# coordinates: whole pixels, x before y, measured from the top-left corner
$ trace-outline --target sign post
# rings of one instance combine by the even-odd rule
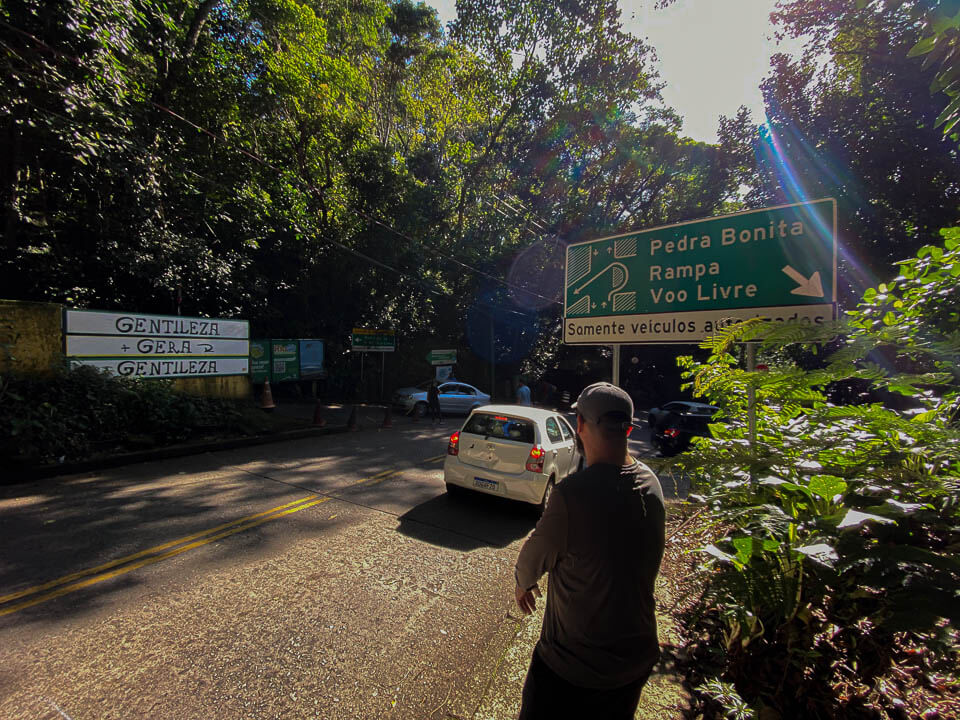
[[[834,319],[837,281],[836,202],[832,198],[715,217],[574,244],[567,248],[564,331],[564,341],[571,344],[697,343],[732,323],[755,317],[781,322],[792,320],[820,324]]]
[[[385,372],[385,353],[395,351],[396,345],[396,339],[394,330],[386,329],[353,328],[351,339],[351,351],[360,353],[360,384],[363,388],[364,358],[365,352],[377,352],[384,353],[381,357],[381,389],[380,395],[383,399],[383,388]]]

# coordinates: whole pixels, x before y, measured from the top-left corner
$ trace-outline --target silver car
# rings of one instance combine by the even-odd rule
[[[458,381],[448,381],[440,384],[439,389],[439,400],[441,412],[447,414],[468,414],[474,409],[490,403],[490,396],[471,385]],[[405,414],[413,413],[418,417],[424,417],[428,411],[427,394],[430,380],[415,387],[402,388],[394,392],[392,401],[394,405],[402,409]]]

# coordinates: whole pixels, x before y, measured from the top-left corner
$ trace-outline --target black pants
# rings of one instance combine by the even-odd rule
[[[437,399],[429,403],[428,409],[432,420],[442,421],[443,419],[440,406],[439,399]]]
[[[587,720],[633,720],[642,690],[653,668],[639,679],[627,685],[612,689],[596,689],[579,687],[571,684],[551,670],[535,649],[522,692],[522,704],[518,720],[556,720],[560,718],[575,718]]]

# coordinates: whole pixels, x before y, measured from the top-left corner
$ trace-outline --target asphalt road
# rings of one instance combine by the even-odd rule
[[[202,455],[0,489],[0,718],[422,718],[481,718],[503,654],[523,625],[512,602],[513,564],[520,544],[537,520],[528,507],[484,496],[458,500],[445,495],[441,473],[447,438],[462,419],[441,426],[404,422],[387,431],[374,429]],[[641,437],[633,448],[644,454]]]

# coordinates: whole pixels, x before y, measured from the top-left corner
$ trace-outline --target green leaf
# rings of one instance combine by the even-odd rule
[[[842,495],[846,490],[848,486],[845,480],[839,477],[832,475],[815,475],[811,479],[808,485],[810,491],[814,494],[826,500],[831,501],[838,495]]]
[[[734,556],[724,552],[714,545],[711,544],[702,549],[703,552],[716,558],[722,562],[737,563],[738,559]]]
[[[934,127],[938,127],[954,117],[954,115],[960,112],[960,95],[958,95],[951,100],[951,101],[935,121]]]
[[[925,54],[931,51],[934,47],[937,41],[937,35],[922,39],[916,43],[908,52],[907,57],[917,57]]]
[[[739,561],[745,565],[749,562],[752,557],[760,555],[765,552],[772,552],[776,551],[780,548],[780,544],[775,540],[768,538],[761,538],[754,536],[740,536],[732,539],[731,543],[736,550],[736,556]]]
[[[920,390],[910,385],[904,384],[892,384],[887,387],[889,391],[897,393],[904,396],[911,397],[920,394]]]

